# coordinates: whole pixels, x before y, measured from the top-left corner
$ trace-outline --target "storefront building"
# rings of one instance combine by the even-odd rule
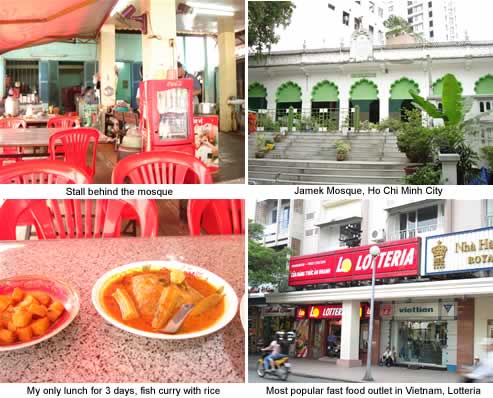
[[[375,259],[377,280],[372,362],[376,364],[387,347],[391,347],[398,365],[442,369],[455,371],[464,366],[469,366],[482,357],[482,341],[487,337],[493,337],[493,280],[489,273],[493,268],[493,227],[380,243],[381,254]],[[342,366],[360,366],[365,359],[368,342],[368,322],[372,258],[369,252],[370,245],[294,257],[290,261],[289,285],[297,287],[301,286],[313,289],[266,296],[268,303],[296,304],[297,357],[321,358],[328,355],[328,336],[335,335],[341,345],[337,363]]]

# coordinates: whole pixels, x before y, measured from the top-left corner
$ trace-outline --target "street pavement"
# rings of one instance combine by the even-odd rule
[[[263,378],[259,377],[254,369],[248,369],[248,382],[251,383],[328,383],[332,380],[327,379],[315,378],[303,376],[299,376],[294,374],[290,374],[287,381],[283,381],[278,378],[271,376],[266,376]],[[335,379],[331,382],[337,382]]]
[[[297,377],[308,380],[302,382],[315,383],[320,382],[324,383],[337,382],[362,382],[366,367],[358,367],[348,368],[342,367],[330,362],[310,359],[306,359],[290,358],[292,372],[288,380],[294,383]],[[389,367],[372,366],[372,375],[375,381],[381,383],[397,383],[401,382],[406,383],[454,383],[461,382],[461,377],[458,373],[439,370],[417,369],[409,369],[405,367]],[[255,372],[256,366],[257,356],[249,355],[248,362],[249,377],[252,372],[256,375],[250,377],[248,382],[267,382],[258,377]],[[271,376],[268,382],[275,382],[275,378]]]

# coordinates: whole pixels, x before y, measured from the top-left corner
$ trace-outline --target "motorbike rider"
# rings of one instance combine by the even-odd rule
[[[471,372],[465,375],[465,382],[484,382],[489,379],[493,378],[493,338],[487,338],[484,342],[485,350],[484,354],[479,363]]]
[[[262,349],[263,352],[267,351],[271,351],[271,354],[267,355],[264,359],[264,370],[274,369],[274,361],[282,358],[287,355],[282,354],[281,351],[280,336],[278,332],[276,334],[270,344],[270,345]]]

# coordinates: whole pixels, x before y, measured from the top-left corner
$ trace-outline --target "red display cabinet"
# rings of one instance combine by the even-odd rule
[[[175,150],[195,155],[193,120],[193,81],[189,79],[181,79],[179,80],[148,80],[140,83],[140,105],[141,115],[139,128],[143,138],[143,151],[168,150]]]

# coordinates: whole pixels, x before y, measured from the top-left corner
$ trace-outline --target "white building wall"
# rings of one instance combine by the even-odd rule
[[[318,215],[320,207],[320,201],[316,200],[304,200],[304,215],[303,232],[304,236],[301,251],[302,255],[317,253],[318,251],[318,244],[320,237],[320,233],[319,228],[315,225]],[[310,215],[309,219],[306,217]]]
[[[486,205],[485,201],[475,200],[449,200],[450,204],[452,207],[452,220],[451,231],[463,231],[480,228],[485,226],[486,218]]]
[[[488,329],[488,320],[493,320],[493,296],[481,296],[475,298],[475,304],[474,309],[475,313],[474,318],[474,358],[482,358],[484,351],[483,342],[485,338],[489,337],[489,338],[493,337],[487,335]]]
[[[386,7],[383,0],[362,0],[358,3],[354,0],[310,0],[310,4],[301,0],[295,0],[296,8],[293,13],[289,27],[281,28],[275,32],[281,37],[280,42],[272,47],[273,51],[298,49],[333,48],[349,45],[355,25],[355,18],[362,18],[362,27],[367,30],[371,25],[374,31],[374,44],[384,44],[384,28],[383,23],[386,17]],[[305,31],[308,25],[317,27],[316,34],[299,35],[301,31]],[[348,24],[343,23],[343,11],[349,14]],[[374,4],[374,12],[370,12],[370,3]]]

